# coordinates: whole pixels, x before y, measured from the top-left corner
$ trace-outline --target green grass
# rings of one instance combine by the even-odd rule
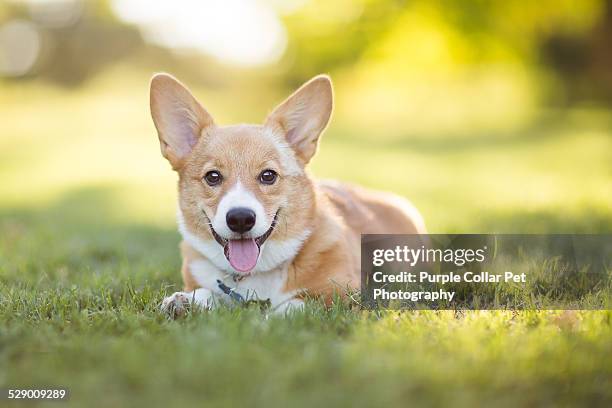
[[[285,319],[266,315],[255,308],[194,313],[172,322],[157,312],[162,297],[180,288],[178,234],[173,224],[175,195],[174,176],[162,160],[146,108],[146,80],[138,87],[110,86],[104,77],[77,92],[19,85],[0,94],[3,117],[0,135],[0,387],[64,386],[71,389],[71,406],[197,405],[320,406],[338,405],[351,406],[608,406],[612,403],[612,311],[553,312],[363,312],[341,303],[327,310],[312,302],[304,312]],[[581,111],[547,115],[540,122],[490,134],[470,133],[429,138],[413,135],[400,139],[376,135],[376,129],[353,129],[333,124],[312,167],[315,175],[339,178],[403,193],[421,208],[432,232],[568,232],[609,233],[612,229],[612,167],[612,115],[605,111]]]

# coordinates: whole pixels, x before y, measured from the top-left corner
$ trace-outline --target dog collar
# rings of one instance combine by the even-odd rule
[[[245,301],[244,297],[235,291],[235,289],[231,288],[224,284],[221,280],[217,279],[217,283],[220,290],[227,295],[232,299],[237,302],[243,304],[241,303],[245,303]]]
[[[248,301],[241,295],[235,291],[235,288],[231,288],[223,283],[219,278],[216,281],[219,289],[225,294],[229,296],[232,300],[243,306],[248,306],[252,304],[258,304],[262,311],[271,307],[271,303],[270,299],[263,300],[259,300],[249,299]]]

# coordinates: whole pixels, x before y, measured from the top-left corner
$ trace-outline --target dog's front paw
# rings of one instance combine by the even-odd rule
[[[191,300],[188,293],[182,292],[176,292],[170,296],[165,298],[162,303],[160,308],[162,312],[173,318],[184,316],[187,311],[190,307],[191,303],[190,302]]]

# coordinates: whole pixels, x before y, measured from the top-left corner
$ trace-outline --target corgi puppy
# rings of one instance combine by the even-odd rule
[[[336,182],[313,181],[305,168],[316,152],[320,137],[329,122],[333,106],[332,82],[328,76],[320,75],[307,82],[273,110],[262,125],[247,124],[220,126],[184,85],[170,75],[161,73],[153,76],[150,86],[150,109],[158,135],[162,154],[178,174],[178,227],[183,239],[181,245],[184,291],[175,293],[163,300],[162,310],[174,315],[181,315],[191,303],[208,309],[222,303],[238,303],[250,300],[268,300],[273,310],[282,312],[302,305],[306,296],[322,297],[328,304],[335,293],[360,288],[360,234],[424,234],[424,220],[408,201],[395,195]]]

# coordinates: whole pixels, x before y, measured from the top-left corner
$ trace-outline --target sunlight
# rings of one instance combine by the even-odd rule
[[[36,26],[27,21],[15,19],[8,22],[0,26],[0,76],[12,76],[17,77],[25,74],[33,67],[37,60],[40,48],[40,36]]]
[[[253,66],[269,64],[277,61],[285,50],[287,41],[285,28],[271,4],[253,0],[180,0],[173,2],[152,2],[145,0],[113,0],[111,4],[117,15],[124,21],[137,24],[150,42],[174,49],[194,49],[215,57],[223,62],[244,66]]]

